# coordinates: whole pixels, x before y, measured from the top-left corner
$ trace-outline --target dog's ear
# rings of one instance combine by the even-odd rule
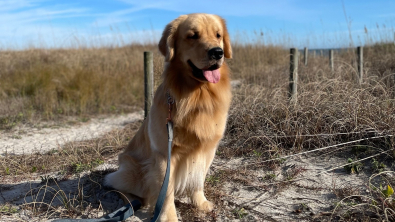
[[[219,17],[223,27],[223,34],[224,48],[224,52],[225,58],[232,58],[232,51],[230,39],[229,34],[227,29],[225,20],[223,18]]]
[[[160,51],[165,57],[165,61],[167,62],[171,61],[174,56],[174,50],[176,34],[179,24],[187,18],[187,15],[181,15],[181,16],[169,23],[165,28],[162,34],[162,36],[159,42],[158,46]]]

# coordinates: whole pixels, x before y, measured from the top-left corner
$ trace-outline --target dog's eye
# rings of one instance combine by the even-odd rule
[[[218,32],[217,34],[217,38],[220,38],[221,36]]]
[[[199,38],[199,34],[196,32],[192,35],[188,36],[189,39],[198,39]]]

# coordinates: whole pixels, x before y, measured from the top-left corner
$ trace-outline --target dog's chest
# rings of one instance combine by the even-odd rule
[[[180,146],[194,148],[202,146],[207,143],[216,143],[221,139],[225,129],[226,120],[227,116],[225,115],[220,116],[210,117],[206,115],[197,115],[194,119],[190,119],[180,124],[175,123],[174,138],[174,143]]]

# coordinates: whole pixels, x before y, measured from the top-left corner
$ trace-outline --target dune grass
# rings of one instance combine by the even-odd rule
[[[56,119],[63,116],[93,115],[97,114],[130,112],[140,107],[143,102],[142,94],[143,88],[143,50],[154,50],[153,46],[134,45],[129,47],[117,48],[79,49],[62,50],[58,49],[44,50],[37,49],[21,51],[4,51],[0,53],[0,129],[10,129],[19,122],[29,122],[32,118],[47,119]]]
[[[335,69],[331,72],[327,57],[319,56],[309,58],[308,67],[299,62],[299,91],[296,105],[289,103],[287,93],[289,69],[289,50],[280,47],[254,44],[234,45],[233,50],[234,58],[228,61],[232,71],[232,79],[239,80],[241,85],[233,89],[233,99],[223,144],[219,147],[218,156],[224,159],[239,157],[252,157],[258,164],[249,167],[250,171],[263,166],[276,169],[281,161],[259,164],[260,160],[266,160],[317,148],[380,135],[388,137],[355,143],[350,152],[337,152],[333,155],[345,155],[353,160],[358,160],[383,151],[389,151],[370,163],[373,169],[379,171],[384,163],[386,170],[394,171],[395,145],[394,139],[395,127],[395,46],[392,42],[365,46],[364,66],[365,70],[363,83],[358,85],[355,49],[335,54]],[[133,45],[128,47],[60,50],[56,49],[47,50],[37,49],[18,51],[4,51],[0,53],[0,130],[12,130],[16,125],[31,123],[35,120],[57,120],[64,117],[129,112],[143,107],[143,51],[154,51],[154,60],[156,84],[160,83],[160,74],[163,69],[163,59],[154,45]],[[114,131],[99,139],[67,144],[62,151],[56,150],[42,154],[0,157],[0,173],[4,179],[15,177],[28,178],[35,173],[44,174],[57,171],[70,175],[92,169],[97,165],[115,157],[119,151],[123,149],[139,126],[139,122],[121,131]],[[375,201],[367,203],[365,198],[353,200],[355,204],[364,204],[349,211],[339,210],[338,206],[333,212],[340,217],[348,220],[357,219],[368,221],[369,215],[354,213],[364,211],[374,205],[374,212],[370,214],[382,219],[395,219],[393,197],[379,194],[384,188],[375,183],[376,188],[367,199]],[[217,192],[221,184],[209,179],[206,183],[208,195],[221,206],[221,193]],[[230,171],[217,176],[222,180],[241,181],[238,171]],[[344,200],[355,194],[348,189],[336,190],[336,195]],[[187,207],[187,218],[195,218],[195,212]],[[381,183],[383,187],[394,184],[391,178]],[[215,215],[209,215],[210,220],[215,220]],[[366,185],[371,186],[374,182],[369,181]],[[248,179],[241,182],[248,183]]]

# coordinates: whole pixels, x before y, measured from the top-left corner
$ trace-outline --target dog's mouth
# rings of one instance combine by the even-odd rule
[[[191,61],[192,60],[188,60],[188,63],[189,65],[192,69],[193,76],[199,80],[203,81],[207,81],[213,83],[218,83],[220,79],[220,74],[219,65],[217,64],[215,64],[206,69],[200,69],[194,65]]]

